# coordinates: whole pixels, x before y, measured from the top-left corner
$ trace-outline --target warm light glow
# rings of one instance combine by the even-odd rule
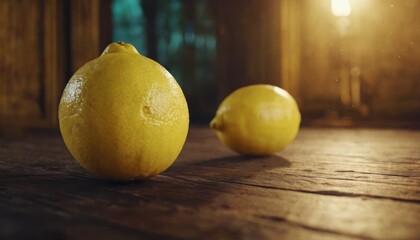
[[[346,16],[350,15],[351,11],[351,6],[349,0],[331,0],[331,9],[333,14],[340,17],[342,16]]]

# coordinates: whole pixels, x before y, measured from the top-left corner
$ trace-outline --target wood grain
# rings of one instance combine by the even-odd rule
[[[262,1],[252,0],[243,5],[243,1],[234,0],[232,1],[217,1],[214,4],[216,25],[217,47],[217,61],[218,77],[219,97],[221,101],[226,95],[240,87],[251,84],[264,83],[276,85],[281,85],[280,58],[281,57],[280,50],[281,43],[280,34],[281,29],[280,22],[280,17],[281,1],[271,0]]]
[[[24,137],[0,137],[0,237],[13,239],[31,236],[77,239],[90,239],[95,236],[104,239],[154,239],[158,238],[179,239],[403,239],[418,239],[420,234],[420,154],[418,147],[420,132],[403,130],[339,129],[302,129],[294,143],[276,156],[261,158],[252,158],[239,156],[222,146],[208,128],[192,127],[185,146],[178,160],[166,172],[147,181],[136,181],[128,183],[114,183],[98,179],[83,170],[70,156],[58,134],[49,135],[40,133]]]
[[[39,0],[33,1],[23,0],[21,1],[0,1],[0,51],[2,56],[0,60],[0,131],[7,130],[13,127],[57,127],[57,112],[59,93],[64,81],[64,56],[58,54],[64,45],[59,40],[61,36],[61,20],[62,4],[55,0],[45,1]]]
[[[100,0],[91,0],[87,1],[81,0],[72,0],[70,5],[71,9],[70,18],[71,24],[70,28],[71,36],[71,72],[72,74],[86,63],[98,57],[103,49],[100,49],[101,45],[100,32]]]
[[[44,78],[42,63],[43,52],[42,39],[37,36],[37,33],[41,32],[43,27],[43,21],[42,1],[1,1],[0,6],[1,12],[0,39],[1,45],[0,76],[1,88],[0,103],[3,109],[0,113],[2,117],[33,118],[41,118],[43,114],[42,102],[41,105],[38,100],[41,96],[42,79]]]

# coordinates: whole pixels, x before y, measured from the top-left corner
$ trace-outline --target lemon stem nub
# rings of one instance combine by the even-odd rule
[[[220,118],[221,117],[215,116],[217,117],[214,117],[210,123],[210,128],[214,129],[215,130],[221,131],[223,126],[222,122]]]

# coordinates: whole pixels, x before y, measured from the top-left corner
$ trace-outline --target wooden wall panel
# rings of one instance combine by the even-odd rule
[[[217,25],[217,60],[218,76],[219,98],[222,98],[232,91],[242,86],[258,83],[268,83],[276,85],[280,85],[281,77],[280,30],[281,32],[280,17],[281,1],[275,0],[252,0],[244,2],[239,0],[225,1],[219,0],[215,6],[215,10]]]
[[[100,30],[100,0],[71,0],[71,12],[70,16],[71,22],[71,60],[71,72],[73,73],[87,62],[96,58],[97,58],[103,49],[101,49]]]
[[[104,46],[110,39],[110,0],[72,0],[2,0],[0,4],[0,71],[0,130],[33,127],[54,128],[58,126],[57,112],[59,100],[63,87],[73,72],[85,63],[97,57]]]
[[[396,119],[400,118],[415,119],[420,120],[420,70],[419,66],[420,52],[420,18],[418,12],[420,8],[420,1],[399,1],[394,4],[387,4],[379,0],[375,0],[368,5],[365,12],[356,12],[352,17],[356,25],[355,34],[359,39],[355,48],[361,53],[359,59],[362,72],[362,76],[369,89],[368,103],[371,107],[371,114]]]
[[[299,15],[299,32],[294,31],[292,24],[288,23],[290,31],[284,31],[283,39],[291,34],[298,39],[298,50],[288,53],[283,50],[283,59],[290,58],[290,54],[299,54],[299,63],[296,68],[299,73],[296,80],[288,79],[289,82],[298,81],[299,85],[297,93],[304,116],[308,118],[345,118],[375,120],[420,120],[420,69],[417,64],[420,57],[420,31],[420,18],[418,17],[419,1],[402,1],[394,2],[378,0],[367,1],[351,0],[352,8],[351,14],[345,18],[332,16],[329,0],[318,1],[300,0],[301,9],[291,14]],[[346,33],[340,35],[339,22],[348,24]]]
[[[43,86],[43,79],[44,75],[43,66],[43,40],[38,34],[43,31],[43,21],[44,14],[42,1],[23,0],[21,1],[0,1],[0,51],[1,55],[0,62],[0,93],[1,117],[12,118],[42,118],[45,114],[44,106],[40,104],[42,96],[41,90]]]
[[[330,8],[330,1],[326,0],[322,1],[307,1],[305,0],[301,2],[302,11],[301,18],[300,45],[301,51],[300,80],[299,93],[301,101],[301,109],[305,115],[310,114],[321,112],[326,115],[330,114],[334,114],[339,111],[340,103],[340,67],[343,63],[340,57],[342,52],[343,46],[337,39],[337,34],[335,30],[334,20]]]
[[[67,56],[59,56],[60,51],[63,47],[60,37],[62,5],[60,1],[50,0],[25,0],[11,1],[0,1],[0,52],[1,56],[0,61],[0,129],[6,129],[12,127],[57,127],[57,111],[59,94],[63,81],[63,59]]]

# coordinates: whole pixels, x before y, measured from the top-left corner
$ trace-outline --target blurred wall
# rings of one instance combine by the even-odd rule
[[[326,0],[318,1],[304,0],[299,2],[299,44],[297,53],[301,56],[296,69],[300,74],[298,81],[299,85],[296,94],[300,100],[301,108],[305,118],[339,118],[364,119],[370,121],[399,121],[403,120],[416,121],[420,120],[420,71],[419,65],[420,55],[420,17],[418,13],[420,2],[411,0],[393,1],[372,0],[368,1],[358,0],[350,0],[351,12],[348,16],[337,17],[332,14],[330,1]]]
[[[217,25],[217,56],[219,100],[223,99],[227,94],[240,87],[251,84],[261,83],[281,85],[281,18],[280,14],[281,6],[281,1],[273,0],[249,0],[245,2],[240,0],[231,0],[229,1],[216,1],[214,8]]]
[[[239,87],[256,83],[267,83],[282,86],[297,99],[305,120],[320,120],[328,125],[341,120],[350,120],[349,124],[357,124],[356,119],[374,123],[386,120],[394,122],[390,126],[400,126],[400,121],[410,121],[414,127],[420,122],[420,70],[418,66],[420,57],[420,18],[416,11],[420,8],[420,1],[350,0],[353,8],[350,16],[338,17],[332,15],[329,0],[266,0],[230,1],[216,0],[200,1],[200,5],[190,0],[178,0],[182,7],[181,27],[185,27],[182,37],[188,43],[191,33],[198,35],[201,28],[200,11],[205,14],[206,21],[213,22],[216,39],[216,56],[213,79],[209,78],[210,74],[205,74],[206,82],[201,85],[197,65],[202,53],[192,44],[187,44],[178,62],[185,73],[184,91],[186,91],[194,121],[198,119],[208,120],[222,99],[228,94]],[[98,56],[102,50],[112,39],[112,0],[2,0],[0,4],[0,118],[0,129],[28,127],[57,128],[57,106],[63,87],[73,72],[86,62]],[[146,39],[164,38],[158,24],[147,24]],[[209,10],[202,11],[202,6]]]
[[[63,32],[59,25],[63,24],[63,15],[58,14],[64,9],[60,1],[25,0],[19,1],[0,1],[0,119],[0,129],[15,126],[25,126],[30,125],[44,127],[53,126],[57,123],[56,119],[58,95],[58,90],[63,84],[63,67],[66,61],[60,55],[65,55],[63,45]]]
[[[98,56],[106,38],[110,35],[105,26],[108,22],[104,16],[107,12],[110,1],[88,0],[2,0],[0,6],[0,130],[6,131],[24,128],[49,128],[56,129],[58,124],[57,117],[58,103],[63,89],[68,79],[75,70],[88,61]]]

